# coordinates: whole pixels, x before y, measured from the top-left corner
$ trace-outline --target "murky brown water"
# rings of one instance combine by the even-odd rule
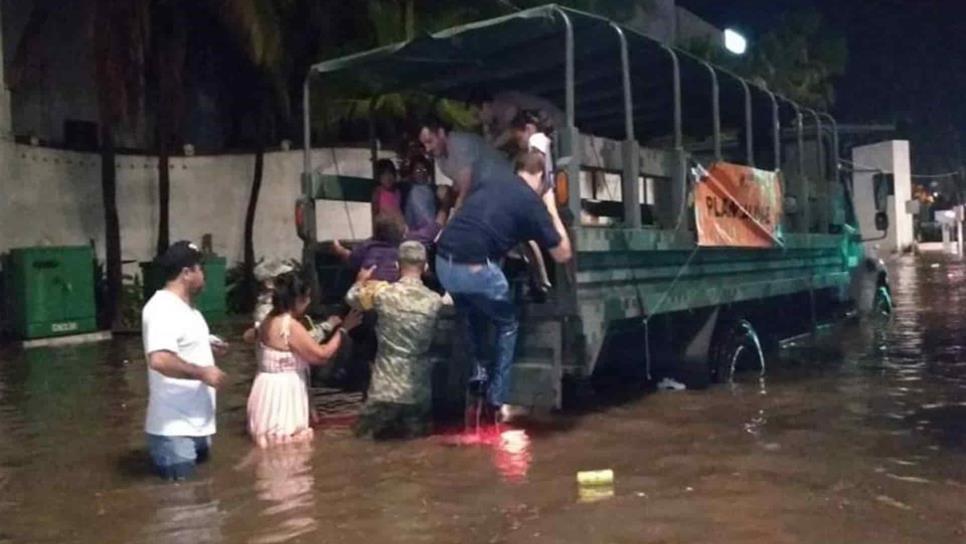
[[[244,401],[254,368],[251,352],[238,351],[226,364],[235,384],[219,398],[219,428],[212,462],[202,468],[199,481],[178,485],[163,484],[148,473],[141,428],[146,399],[145,372],[138,338],[79,348],[0,353],[0,542],[582,542],[932,542],[963,542],[966,534],[966,354],[966,266],[936,258],[902,261],[894,268],[895,320],[884,332],[853,324],[824,335],[815,343],[792,348],[771,365],[767,379],[695,392],[658,393],[557,418],[552,428],[509,437],[498,446],[448,447],[438,438],[409,442],[375,443],[357,440],[335,426],[318,434],[312,448],[265,455],[254,450],[243,433]],[[612,496],[584,503],[574,480],[577,470],[612,468],[616,474]]]

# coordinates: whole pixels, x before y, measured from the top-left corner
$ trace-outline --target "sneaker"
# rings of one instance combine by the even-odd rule
[[[500,422],[507,423],[526,415],[530,412],[525,407],[506,404],[503,404],[500,408],[498,413]]]

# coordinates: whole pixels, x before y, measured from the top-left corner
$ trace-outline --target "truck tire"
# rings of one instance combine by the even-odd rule
[[[714,383],[727,383],[732,381],[736,373],[744,371],[757,371],[760,375],[764,375],[765,369],[765,359],[760,340],[751,323],[746,320],[739,320],[724,328],[712,347],[712,355],[710,363],[711,378]]]

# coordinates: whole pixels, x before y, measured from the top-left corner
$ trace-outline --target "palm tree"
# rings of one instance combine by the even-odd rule
[[[249,110],[253,116],[255,128],[254,149],[254,171],[244,225],[244,257],[243,261],[245,300],[252,304],[258,288],[253,275],[256,261],[254,243],[254,225],[263,178],[265,150],[272,137],[287,133],[290,127],[291,111],[287,72],[292,63],[283,53],[286,37],[282,25],[282,20],[293,21],[299,17],[299,8],[305,8],[302,2],[291,0],[209,0],[207,7],[223,29],[233,37],[238,50],[247,61],[254,76],[254,91],[247,94],[251,102]]]
[[[116,179],[114,131],[119,124],[136,120],[140,111],[143,85],[145,51],[148,40],[148,2],[144,0],[91,0],[93,4],[90,18],[94,61],[94,79],[97,95],[100,127],[101,178],[105,231],[107,294],[105,302],[105,319],[113,328],[117,323],[122,283],[121,241],[116,196]]]
[[[157,255],[161,255],[167,248],[170,242],[170,151],[178,137],[182,125],[185,93],[184,76],[187,45],[187,32],[185,22],[185,4],[180,0],[162,0],[153,3],[150,14],[151,34],[151,72],[156,88],[154,96],[155,132],[155,144],[158,160],[159,221],[158,226]]]

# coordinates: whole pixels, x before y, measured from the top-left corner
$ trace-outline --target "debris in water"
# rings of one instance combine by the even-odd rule
[[[614,480],[614,472],[610,469],[606,469],[602,470],[584,471],[577,472],[577,480],[580,486],[601,486],[612,485]]]
[[[606,486],[598,486],[584,487],[582,486],[578,488],[578,502],[585,503],[590,503],[608,499],[614,497],[614,491],[613,486],[608,485]]]
[[[686,390],[686,385],[670,378],[663,378],[657,385],[658,390],[670,390],[675,391]]]
[[[915,483],[933,483],[929,480],[924,478],[913,476],[902,476],[891,473],[887,473],[886,476],[893,479],[906,482]]]
[[[904,510],[910,511],[913,508],[908,505],[892,498],[884,495],[876,495],[876,500],[882,503]]]
[[[584,471],[577,472],[578,492],[578,502],[585,503],[595,502],[614,497],[614,491],[613,485],[614,477],[614,472],[610,469],[602,469],[604,470]]]

